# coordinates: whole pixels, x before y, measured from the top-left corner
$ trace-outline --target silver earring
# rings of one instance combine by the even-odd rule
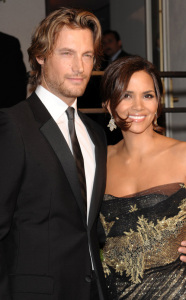
[[[157,126],[158,126],[157,121],[157,111],[155,114],[154,125]]]
[[[111,114],[111,118],[108,125],[106,126],[109,127],[110,131],[112,131],[117,128],[116,123],[115,125],[115,120]]]

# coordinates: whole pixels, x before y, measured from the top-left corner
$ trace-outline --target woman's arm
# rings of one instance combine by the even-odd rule
[[[184,254],[180,256],[180,260],[184,262],[186,262],[186,241],[182,241],[181,244],[182,245],[178,248],[178,252],[180,252],[182,254]]]

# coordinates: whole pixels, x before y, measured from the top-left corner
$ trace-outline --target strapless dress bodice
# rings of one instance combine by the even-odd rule
[[[109,287],[110,299],[170,299],[168,298],[162,298],[161,284],[165,283],[165,278],[175,283],[175,288],[179,280],[179,291],[173,299],[180,299],[182,292],[186,296],[186,273],[185,266],[179,259],[178,248],[182,240],[186,239],[186,192],[185,185],[181,183],[172,183],[151,188],[141,192],[123,197],[117,197],[110,195],[105,195],[101,210],[100,217],[105,234],[105,244],[103,248],[103,266],[107,283]],[[167,284],[164,290],[169,295],[170,284]],[[151,292],[151,298],[144,296]],[[181,292],[180,285],[183,291]]]

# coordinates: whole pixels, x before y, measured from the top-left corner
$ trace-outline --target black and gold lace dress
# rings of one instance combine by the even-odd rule
[[[105,243],[102,251],[103,265],[110,300],[129,299],[157,300],[186,299],[186,264],[180,261],[179,257],[178,248],[182,240],[186,240],[186,189],[184,184],[176,183],[173,184],[161,185],[142,192],[124,197],[115,197],[111,195],[105,195],[101,211],[100,218],[104,229],[105,237]]]

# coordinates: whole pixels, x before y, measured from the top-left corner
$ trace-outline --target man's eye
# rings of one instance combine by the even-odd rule
[[[65,51],[66,52],[61,52],[61,55],[65,55],[66,56],[71,55],[71,52]]]
[[[90,59],[93,59],[94,57],[94,55],[90,54],[85,54],[84,57],[86,57]]]

